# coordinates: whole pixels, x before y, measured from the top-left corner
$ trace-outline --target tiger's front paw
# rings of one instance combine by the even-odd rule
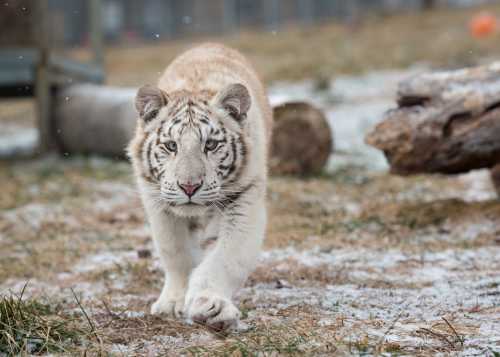
[[[196,322],[204,324],[217,331],[224,331],[236,328],[238,324],[241,314],[239,310],[234,305],[230,300],[209,292],[203,292],[196,295],[190,302],[187,311],[187,317]]]
[[[152,305],[151,310],[151,314],[157,315],[159,314],[163,314],[169,317],[181,318],[183,316],[184,300],[183,298],[174,300],[175,299],[171,299],[165,298],[160,296],[156,302]]]

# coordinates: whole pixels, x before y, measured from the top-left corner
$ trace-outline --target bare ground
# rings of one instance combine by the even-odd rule
[[[500,350],[500,260],[500,204],[484,195],[490,195],[486,173],[480,172],[458,177],[425,177],[401,178],[354,168],[323,177],[303,179],[273,178],[269,187],[270,224],[264,252],[257,268],[236,298],[244,314],[241,330],[222,337],[200,326],[148,315],[148,309],[161,288],[162,276],[152,250],[148,228],[126,164],[99,159],[66,159],[47,158],[41,161],[3,164],[0,172],[3,188],[0,204],[0,271],[1,291],[18,293],[28,281],[26,295],[61,304],[68,313],[77,309],[71,289],[75,291],[94,324],[99,340],[91,336],[79,346],[69,346],[78,350],[112,351],[119,355],[158,353],[214,354],[256,352],[336,354],[342,355],[383,353],[431,355],[437,354],[486,355]]]

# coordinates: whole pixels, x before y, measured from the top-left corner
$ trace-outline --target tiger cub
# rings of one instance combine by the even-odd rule
[[[266,230],[266,191],[268,150],[272,125],[272,113],[264,88],[252,66],[239,52],[221,45],[208,43],[189,50],[175,59],[167,68],[161,77],[157,86],[147,85],[140,88],[134,101],[139,115],[135,135],[128,148],[139,190],[151,229],[154,243],[165,272],[165,283],[160,295],[150,310],[154,314],[164,313],[171,316],[187,318],[219,330],[234,328],[239,321],[240,313],[232,301],[233,294],[244,282],[255,265]],[[202,238],[212,235],[218,238],[208,251],[201,250]]]

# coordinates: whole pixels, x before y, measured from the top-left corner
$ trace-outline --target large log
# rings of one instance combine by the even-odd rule
[[[489,66],[446,72],[441,72],[418,75],[400,83],[397,95],[398,107],[386,113],[385,118],[366,136],[366,142],[384,152],[393,173],[404,175],[418,173],[459,173],[482,168],[490,168],[500,162],[500,61]]]
[[[83,84],[68,87],[59,91],[56,97],[53,113],[54,117],[54,133],[61,151],[70,154],[94,154],[121,158],[125,156],[125,147],[132,137],[134,132],[137,116],[133,100],[137,89],[103,86],[88,84]]]

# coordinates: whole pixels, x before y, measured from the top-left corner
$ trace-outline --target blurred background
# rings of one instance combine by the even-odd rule
[[[371,355],[380,353],[414,355],[454,354],[496,356],[500,353],[500,279],[500,206],[487,169],[454,175],[393,176],[383,152],[365,144],[365,135],[384,118],[386,111],[397,106],[398,83],[419,74],[489,64],[500,58],[500,1],[489,0],[0,0],[0,353],[79,353],[108,352],[125,355],[185,354],[200,355],[246,355],[250,353]],[[146,312],[161,288],[162,274],[153,249],[148,228],[123,149],[132,134],[136,118],[132,103],[137,87],[156,82],[170,61],[184,50],[203,41],[218,41],[241,51],[254,65],[266,85],[273,108],[295,100],[305,104],[304,118],[323,121],[324,146],[318,170],[301,175],[284,175],[274,170],[269,185],[269,227],[264,252],[256,270],[236,298],[248,329],[223,339],[197,326],[151,316]],[[301,129],[288,139],[293,145],[319,143],[316,139],[303,138]],[[6,299],[23,291],[27,303]]]
[[[99,0],[41,1],[5,0],[0,15],[0,94],[2,98],[24,97],[33,98],[38,66],[42,62],[58,73],[49,81],[39,80],[40,93],[45,86],[59,87],[78,82],[105,83],[109,85],[136,87],[145,83],[154,83],[167,64],[181,51],[198,42],[207,41],[223,42],[240,50],[253,62],[265,82],[269,84],[281,81],[304,81],[319,89],[333,85],[338,76],[372,73],[376,70],[393,70],[424,68],[456,68],[489,62],[500,50],[495,16],[500,8],[498,1],[476,0],[375,0],[368,1],[302,0],[274,0],[270,1],[220,0],[206,1],[196,0],[176,1],[158,0],[138,1]],[[14,124],[28,122],[35,117],[34,101],[15,100],[14,106],[2,99],[0,120]],[[288,87],[286,93],[278,93],[282,100],[306,96]],[[327,93],[333,101],[345,95],[336,89]],[[27,132],[17,140],[30,141]],[[6,135],[8,140],[13,140],[10,129]]]

